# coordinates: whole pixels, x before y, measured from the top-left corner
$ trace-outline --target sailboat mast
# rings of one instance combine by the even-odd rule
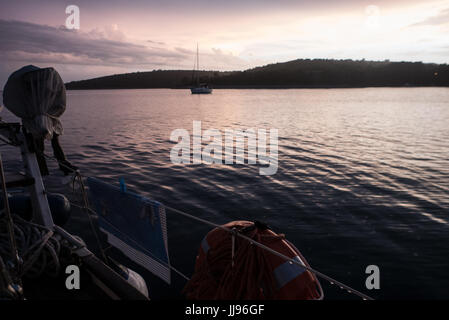
[[[197,42],[197,71],[198,69],[197,76],[197,85],[199,85],[199,47]]]
[[[191,93],[194,94],[200,94],[208,93],[208,94],[212,93],[212,89],[207,85],[207,83],[200,84],[200,77],[199,56],[199,45],[197,41],[197,46],[195,63],[196,69],[194,67],[194,75],[196,71],[196,86],[194,83],[191,89]],[[203,80],[209,78],[209,76],[205,75]]]

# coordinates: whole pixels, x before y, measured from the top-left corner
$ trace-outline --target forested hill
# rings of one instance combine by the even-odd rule
[[[449,86],[449,64],[427,64],[419,62],[395,62],[385,61],[379,62],[367,61],[310,59],[301,59],[287,62],[272,64],[243,71],[224,72],[212,71],[200,71],[200,82],[206,82],[217,88],[309,88],[389,86]],[[184,70],[176,70],[170,71],[157,70],[149,72],[141,72],[122,74],[66,83],[67,89],[119,89],[142,88],[183,88],[191,86],[192,80],[192,71]]]
[[[66,83],[66,88],[70,90],[73,89],[123,89],[146,88],[174,88],[192,83],[192,71],[180,70],[156,70],[149,72],[139,72],[113,75],[85,80]],[[214,78],[216,73],[217,77],[219,72],[208,71],[200,71],[200,78]]]

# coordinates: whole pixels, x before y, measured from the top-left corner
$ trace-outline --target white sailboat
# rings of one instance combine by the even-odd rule
[[[192,81],[193,85],[190,89],[192,94],[208,94],[212,93],[212,90],[207,83],[200,83],[199,74],[199,53],[198,44],[197,46],[196,59],[192,77]]]

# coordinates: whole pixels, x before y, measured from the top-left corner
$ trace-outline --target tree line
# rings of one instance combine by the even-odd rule
[[[386,86],[449,86],[449,65],[417,62],[403,62],[352,60],[313,59],[299,59],[292,61],[272,64],[243,71],[222,72],[216,71],[200,71],[194,76],[199,76],[200,81],[207,83],[216,88],[314,88]],[[147,72],[140,72],[114,75],[79,81],[74,81],[66,84],[67,89],[120,89],[143,88],[187,88],[193,84],[193,71],[185,70],[154,70]]]

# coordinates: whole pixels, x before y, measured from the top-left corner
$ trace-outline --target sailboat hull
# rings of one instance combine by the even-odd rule
[[[206,87],[193,87],[190,89],[192,94],[211,94],[213,89]]]

